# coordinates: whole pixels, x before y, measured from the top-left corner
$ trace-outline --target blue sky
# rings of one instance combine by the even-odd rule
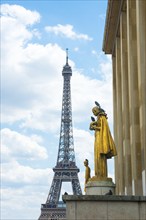
[[[52,169],[56,164],[58,148],[61,117],[63,84],[62,69],[66,58],[65,49],[69,47],[69,64],[71,65],[73,73],[71,80],[71,86],[74,144],[77,165],[80,169],[79,177],[82,189],[84,188],[84,167],[83,162],[85,158],[89,159],[90,166],[93,174],[93,156],[94,134],[89,129],[91,110],[96,99],[106,111],[108,115],[111,131],[113,126],[112,99],[112,79],[111,58],[102,52],[102,47],[107,4],[107,0],[83,1],[29,1],[1,1],[1,68],[2,72],[1,79],[1,103],[2,107],[1,116],[2,123],[1,128],[1,137],[2,199],[1,215],[2,220],[27,219],[37,219],[39,216],[41,203],[45,203],[49,190],[52,181],[53,173]],[[109,160],[109,176],[114,177],[113,164],[113,160]],[[66,190],[68,186],[62,186],[62,192]]]

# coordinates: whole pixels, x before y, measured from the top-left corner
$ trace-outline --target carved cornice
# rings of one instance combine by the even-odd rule
[[[103,47],[103,51],[107,54],[113,54],[114,50],[114,47],[115,39],[118,33],[119,22],[123,4],[126,1],[124,0],[108,0],[108,4],[106,16],[105,27],[104,32]]]

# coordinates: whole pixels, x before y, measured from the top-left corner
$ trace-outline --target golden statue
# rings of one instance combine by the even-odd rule
[[[84,164],[85,168],[86,166],[85,173],[85,186],[91,177],[90,174],[91,170],[90,172],[90,167],[87,165],[89,164],[87,159],[85,159]],[[84,191],[86,191],[85,188]]]
[[[95,176],[92,180],[96,179],[97,180],[106,180],[107,178],[107,159],[112,158],[112,157],[117,155],[116,148],[110,131],[107,120],[107,115],[104,110],[100,107],[99,103],[95,102],[96,106],[92,109],[93,114],[98,117],[96,121],[94,117],[91,117],[92,121],[90,124],[90,130],[94,130],[95,132],[94,154],[94,158]]]

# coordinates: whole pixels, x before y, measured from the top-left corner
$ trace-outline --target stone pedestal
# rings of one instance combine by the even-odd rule
[[[85,188],[86,192],[84,193],[87,195],[107,195],[105,194],[114,195],[115,193],[115,185],[112,181],[112,178],[100,179],[95,178],[97,177],[92,177],[86,185]]]
[[[64,195],[63,197],[63,201],[66,202],[66,214],[67,220],[145,220],[146,218],[146,196],[125,196],[105,195],[106,196],[100,195],[84,195],[80,196],[74,195]]]

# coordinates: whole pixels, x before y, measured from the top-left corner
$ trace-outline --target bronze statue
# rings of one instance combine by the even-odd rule
[[[100,107],[99,103],[95,102],[96,106],[92,109],[93,114],[96,116],[97,116],[97,120],[93,117],[91,117],[92,121],[90,124],[90,130],[94,130],[95,132],[94,152],[94,159],[95,175],[94,179],[105,180],[107,179],[107,159],[112,158],[112,157],[117,155],[116,148],[110,131],[107,120],[107,115],[104,110]]]
[[[85,173],[85,186],[91,177],[90,174],[91,170],[90,172],[90,167],[87,165],[89,164],[87,159],[85,159],[84,164],[85,168],[86,166]],[[85,191],[85,190],[84,189],[84,191]]]

